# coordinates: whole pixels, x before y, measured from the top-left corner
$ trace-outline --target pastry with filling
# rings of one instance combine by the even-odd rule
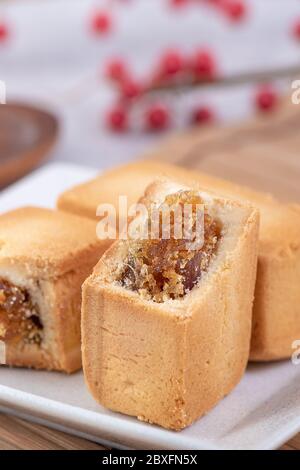
[[[106,247],[106,243],[97,239],[95,223],[71,214],[34,207],[26,207],[0,215],[0,340],[5,342],[5,365],[73,372],[81,367],[80,331],[81,285],[99,259]]]
[[[71,189],[60,196],[58,206],[65,210],[96,219],[96,207],[102,202],[111,203],[118,207],[118,195],[128,195],[129,205],[136,201],[142,194],[146,186],[156,177],[168,177],[189,185],[201,187],[227,198],[249,202],[259,209],[261,218],[259,241],[258,265],[254,304],[253,309],[253,323],[250,358],[254,361],[270,361],[290,358],[294,350],[293,343],[300,338],[300,288],[300,205],[282,203],[269,194],[256,191],[233,183],[202,172],[187,170],[174,165],[166,164],[151,160],[141,161],[113,169],[84,184]],[[182,151],[186,151],[185,146]]]
[[[148,215],[138,215],[134,222],[143,221],[136,226],[148,228],[148,236],[133,237],[116,241],[103,256],[83,286],[82,323],[82,347],[85,378],[90,391],[97,401],[109,409],[137,417],[142,420],[177,430],[182,429],[207,412],[235,387],[243,375],[249,354],[253,297],[257,263],[258,211],[250,206],[216,197],[210,194],[168,181],[157,181],[149,186],[142,201],[148,208]],[[169,237],[164,236],[161,207],[170,207],[169,218],[170,222]],[[179,211],[186,203],[191,209],[183,223]],[[159,223],[155,224],[157,237],[152,237],[152,222],[156,213]],[[198,207],[202,207],[202,225],[197,225]],[[183,228],[181,237],[177,236],[179,227]]]

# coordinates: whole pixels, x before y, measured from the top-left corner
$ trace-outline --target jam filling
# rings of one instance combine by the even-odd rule
[[[41,322],[37,305],[32,300],[27,290],[23,288],[15,286],[6,280],[0,279],[0,340],[8,342],[22,341],[27,344],[33,344],[40,345],[43,338],[43,326]]]
[[[137,292],[146,299],[160,303],[172,299],[180,299],[187,293],[200,281],[202,274],[206,272],[212,259],[216,253],[221,235],[221,224],[211,216],[199,195],[192,191],[183,191],[166,197],[164,204],[173,208],[170,212],[170,235],[167,239],[163,237],[161,228],[162,214],[159,212],[159,232],[160,236],[156,239],[138,240],[131,241],[128,255],[117,277],[117,281],[124,287]],[[179,220],[182,229],[183,237],[179,239],[175,235],[175,226],[178,213],[175,208],[180,207],[183,213],[185,204],[189,204],[191,208],[188,223],[184,222],[182,216]],[[196,223],[197,209],[201,204],[202,210],[202,228],[201,243],[196,243],[199,236],[198,227]],[[190,233],[187,237],[187,225]]]

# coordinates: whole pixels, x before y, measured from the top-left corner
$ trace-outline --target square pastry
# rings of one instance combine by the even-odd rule
[[[259,217],[257,210],[248,205],[226,200],[170,181],[162,181],[150,184],[142,201],[149,212],[134,219],[133,224],[142,220],[145,228],[152,224],[154,212],[148,210],[153,207],[159,214],[162,207],[170,208],[170,236],[163,236],[164,230],[158,228],[159,237],[133,237],[115,242],[103,256],[83,286],[82,323],[82,342],[83,364],[86,382],[94,398],[106,407],[170,429],[180,430],[204,414],[233,389],[243,375],[249,356],[252,310],[257,262],[257,248]],[[195,230],[195,206],[203,206],[203,230]],[[186,205],[192,208],[183,224],[180,214]],[[177,228],[183,228],[184,237],[178,237]],[[202,234],[202,242],[196,244],[198,234]],[[192,231],[196,239],[187,235]],[[158,215],[159,225],[163,219]]]
[[[135,202],[142,194],[146,186],[156,177],[168,177],[189,185],[200,185],[201,187],[227,198],[249,202],[257,207],[260,211],[261,219],[257,278],[253,311],[253,326],[250,359],[256,361],[266,361],[290,358],[294,351],[293,346],[294,342],[300,338],[300,291],[299,287],[300,279],[300,205],[282,203],[269,194],[253,190],[201,172],[188,170],[174,165],[166,164],[151,160],[147,160],[116,168],[84,184],[69,190],[60,196],[58,203],[59,207],[72,212],[95,218],[96,208],[100,202],[109,202],[117,205],[118,195],[123,194],[128,196],[129,203]],[[161,155],[158,151],[156,156]]]
[[[106,247],[106,243],[97,239],[95,223],[71,214],[34,207],[26,207],[0,215],[0,340],[5,343],[5,364],[11,366],[20,366],[73,372],[81,367],[80,326],[81,294],[81,285],[99,259]]]

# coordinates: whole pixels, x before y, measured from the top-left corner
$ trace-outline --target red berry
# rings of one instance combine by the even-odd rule
[[[8,36],[9,32],[7,27],[6,24],[2,23],[0,23],[0,42],[2,42],[6,40]]]
[[[108,33],[111,29],[112,25],[112,21],[111,17],[109,13],[104,11],[100,11],[95,13],[94,14],[91,21],[91,27],[94,33],[99,34],[104,34]]]
[[[126,80],[122,83],[121,87],[122,97],[129,99],[133,99],[136,98],[141,95],[142,91],[142,87],[138,83],[133,80]]]
[[[298,40],[300,40],[300,19],[294,24],[293,29],[293,36]]]
[[[212,55],[209,51],[203,50],[198,50],[195,54],[192,60],[191,65],[192,70],[195,76],[198,80],[210,79],[214,77],[216,69],[215,61]]]
[[[116,81],[122,81],[128,78],[129,74],[129,72],[125,63],[120,59],[113,59],[106,64],[105,69],[105,76],[111,80]]]
[[[165,129],[169,126],[170,120],[170,115],[168,110],[165,106],[158,104],[150,107],[146,112],[145,117],[146,121],[146,125],[149,130],[157,131]]]
[[[246,9],[245,5],[242,1],[238,0],[224,0],[221,4],[221,6],[224,11],[228,16],[228,17],[234,21],[239,21],[244,18],[246,11]]]
[[[189,0],[169,0],[170,5],[173,7],[181,7],[186,6],[189,2]]]
[[[172,76],[183,70],[184,66],[184,60],[182,56],[178,51],[174,50],[170,50],[163,55],[160,62],[160,75],[163,77],[167,77]]]
[[[200,125],[212,122],[214,118],[213,112],[210,108],[203,106],[201,106],[193,110],[192,117],[192,123]]]
[[[255,99],[256,107],[261,111],[269,111],[273,109],[277,104],[278,100],[278,97],[276,93],[272,88],[268,86],[263,86],[257,93]]]
[[[125,131],[128,127],[128,116],[126,111],[127,110],[120,106],[116,106],[107,112],[106,121],[107,127],[114,131],[118,131],[120,132]]]

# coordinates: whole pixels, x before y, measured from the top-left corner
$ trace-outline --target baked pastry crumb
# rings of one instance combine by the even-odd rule
[[[0,278],[0,325],[2,325],[2,336],[0,333],[0,340],[7,342],[22,341],[26,344],[32,344],[41,345],[43,337],[43,326],[41,322],[38,304],[34,303],[29,292],[25,288],[18,287],[5,280]]]
[[[174,195],[167,195],[162,206],[171,208],[170,213],[170,238],[161,238],[133,241],[130,244],[127,257],[117,273],[116,280],[122,286],[130,290],[138,292],[143,298],[152,300],[156,302],[162,302],[181,298],[195,286],[207,270],[211,260],[215,255],[221,235],[221,224],[212,217],[197,193],[192,191],[182,191]],[[197,240],[196,224],[197,210],[202,205],[204,209],[203,220],[203,240]],[[186,229],[185,237],[176,239],[176,215],[180,216],[181,233]],[[189,205],[190,209],[189,220],[185,220],[185,228],[183,214],[185,205]],[[161,235],[162,229],[163,213],[162,209],[158,209],[159,229]],[[148,231],[151,232],[151,213],[148,222]],[[192,249],[190,248],[192,244],[196,246]]]

